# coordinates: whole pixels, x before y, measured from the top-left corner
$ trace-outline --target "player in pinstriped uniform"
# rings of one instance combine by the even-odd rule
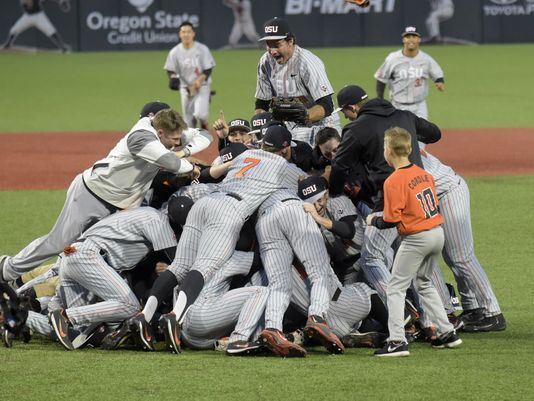
[[[133,316],[140,309],[140,305],[132,290],[119,274],[120,271],[132,269],[150,251],[166,250],[170,252],[177,245],[176,238],[166,215],[152,208],[142,207],[110,215],[84,232],[80,238],[67,248],[62,256],[60,268],[60,284],[66,308],[53,311],[50,316],[51,323],[62,344],[69,349],[73,348],[66,329],[70,325],[86,325],[99,322],[120,322]],[[87,305],[84,300],[87,294],[94,294],[104,301]]]
[[[136,207],[140,205],[150,187],[152,180],[161,168],[176,174],[183,174],[193,172],[194,166],[182,157],[195,153],[209,146],[211,135],[197,130],[186,130],[186,125],[178,113],[170,108],[159,111],[153,118],[145,117],[140,119],[129,132],[119,141],[106,158],[99,161],[74,179],[69,188],[64,206],[54,226],[49,234],[35,240],[13,257],[1,256],[0,261],[0,280],[13,280],[42,263],[49,258],[58,255],[66,245],[73,242],[82,232],[97,221],[118,210]],[[178,152],[174,151],[175,147],[183,147]]]
[[[284,356],[306,356],[305,350],[295,344],[284,342],[282,322],[290,300],[291,288],[290,272],[294,254],[302,265],[311,283],[310,304],[306,312],[308,320],[305,330],[322,342],[331,353],[342,353],[344,349],[341,341],[332,334],[325,321],[328,315],[330,295],[328,284],[328,273],[330,269],[330,260],[321,233],[312,218],[304,211],[302,202],[296,195],[296,187],[274,193],[260,206],[256,228],[262,261],[270,293],[265,312],[265,329],[260,335],[265,344],[275,353]],[[316,330],[316,325],[321,325],[320,329]]]
[[[461,299],[465,321],[463,321],[465,331],[485,331],[504,330],[506,326],[505,320],[501,312],[500,307],[487,276],[475,255],[471,224],[470,209],[470,198],[469,189],[465,180],[450,167],[444,164],[437,158],[424,150],[420,150],[424,168],[435,177],[437,195],[440,202],[440,212],[443,216],[445,221],[443,227],[445,235],[443,254],[444,260],[454,273]],[[470,319],[465,315],[473,311],[479,311]]]
[[[305,173],[287,161],[290,156],[290,148],[291,135],[285,127],[273,126],[266,131],[262,150],[248,150],[234,159],[226,177],[220,185],[219,192],[212,193],[196,202],[188,216],[177,249],[175,258],[168,270],[174,277],[170,276],[168,285],[172,287],[181,282],[178,298],[173,311],[160,319],[160,325],[166,335],[167,349],[172,352],[179,353],[179,326],[187,309],[194,302],[204,285],[205,280],[209,279],[230,257],[239,238],[239,233],[245,222],[271,193],[281,188],[296,187],[297,179]],[[140,327],[139,332],[143,333],[148,317],[141,313],[132,322]],[[284,148],[270,146],[269,137],[283,138]]]
[[[311,125],[310,127],[288,122],[288,127],[292,133],[293,139],[303,141],[313,146],[315,134],[319,129],[325,126],[330,126],[340,131],[339,118],[336,113],[332,113],[334,108],[331,97],[334,91],[328,79],[323,62],[311,52],[298,46],[294,35],[285,20],[275,18],[266,22],[264,26],[264,36],[260,40],[265,42],[268,51],[261,57],[258,65],[256,91],[256,113],[268,111],[273,98],[293,98],[303,103],[308,108],[308,119]]]
[[[211,77],[211,72],[215,66],[215,62],[207,46],[194,40],[195,36],[195,31],[193,26],[190,22],[186,21],[179,26],[178,31],[181,42],[170,50],[163,68],[167,71],[168,76],[170,80],[169,85],[172,90],[180,90],[181,98],[182,112],[188,126],[192,127],[196,127],[198,121],[203,129],[208,129],[208,123]]]
[[[252,252],[245,252],[235,251],[232,256],[223,267],[206,284],[195,302],[187,312],[182,329],[182,335],[185,344],[193,348],[204,349],[213,349],[215,341],[221,337],[230,334],[227,352],[230,355],[245,353],[260,348],[260,344],[253,341],[259,325],[263,320],[263,314],[269,292],[268,287],[258,286],[249,286],[230,290],[231,278],[237,275],[246,275],[250,270],[254,256]]]
[[[429,0],[430,4],[430,12],[425,22],[428,30],[429,36],[425,41],[425,43],[439,43],[442,41],[442,37],[440,33],[440,23],[449,19],[454,15],[454,4],[452,0]]]
[[[376,72],[374,76],[377,81],[377,97],[383,98],[385,86],[388,86],[392,105],[398,109],[411,111],[418,116],[427,119],[428,111],[426,100],[429,88],[428,79],[432,80],[439,91],[444,91],[445,87],[443,71],[439,65],[431,56],[419,49],[420,36],[415,27],[408,26],[402,34],[403,42],[403,49],[390,53]]]

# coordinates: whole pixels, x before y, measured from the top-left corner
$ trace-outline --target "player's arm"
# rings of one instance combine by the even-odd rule
[[[445,89],[445,85],[444,78],[442,77],[435,80],[435,82],[436,88],[440,91],[444,91]]]
[[[323,97],[316,100],[315,105],[308,109],[308,120],[313,123],[318,121],[331,114],[334,109],[334,107],[332,99],[332,95],[328,95]]]
[[[182,136],[182,140],[183,148],[178,152],[177,152],[180,157],[187,157],[191,155],[195,154],[205,149],[210,145],[213,140],[212,136],[207,130],[194,128],[183,131]]]
[[[377,98],[383,99],[384,97],[384,95],[386,84],[378,80],[376,82],[376,88]]]
[[[437,125],[425,119],[416,116],[416,134],[418,141],[425,143],[425,144],[434,143],[441,139],[441,131]]]
[[[329,181],[330,183],[330,188],[329,192],[331,196],[337,196],[342,194],[346,179],[352,166],[358,164],[358,156],[361,151],[361,145],[356,132],[357,128],[355,123],[350,130],[344,130],[340,144],[331,165],[332,167]]]
[[[255,96],[255,113],[257,114],[269,111],[272,98],[277,95],[276,94],[272,85],[268,77],[267,71],[270,67],[266,58],[265,54],[260,60],[257,67],[257,78]]]
[[[138,157],[167,171],[177,174],[184,174],[193,172],[194,166],[188,161],[179,157],[176,153],[165,148],[165,146],[150,132],[141,130],[133,133],[127,138],[127,146],[130,153],[134,156]]]
[[[373,213],[369,214],[366,219],[366,223],[379,229],[386,229],[396,227],[401,221],[401,216],[406,204],[404,196],[404,192],[402,186],[402,182],[397,182],[396,177],[392,175],[384,182],[384,207],[383,216],[378,216]]]
[[[429,74],[430,78],[434,81],[436,88],[440,91],[444,91],[445,89],[444,73],[442,69],[439,65],[433,58],[429,56],[430,60],[429,61]]]

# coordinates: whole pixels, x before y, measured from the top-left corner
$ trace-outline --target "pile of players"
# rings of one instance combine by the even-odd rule
[[[13,257],[0,258],[0,281],[9,281],[32,306],[23,325],[18,323],[16,335],[28,329],[52,337],[69,350],[89,345],[112,349],[133,345],[152,352],[158,340],[165,340],[165,350],[179,354],[183,346],[199,349],[224,348],[229,355],[248,355],[263,352],[289,357],[304,357],[306,344],[321,344],[331,353],[343,353],[346,346],[377,347],[376,356],[407,356],[409,341],[429,341],[434,348],[454,348],[462,343],[456,331],[477,332],[505,330],[506,324],[487,277],[474,254],[469,211],[469,192],[464,180],[419,145],[438,141],[442,134],[435,124],[380,97],[371,100],[361,87],[349,84],[336,94],[338,108],[334,110],[332,89],[320,59],[298,45],[286,21],[276,18],[264,24],[266,52],[259,62],[256,92],[256,113],[250,121],[238,117],[227,123],[222,113],[212,126],[219,140],[220,155],[210,164],[200,163],[193,155],[208,147],[213,137],[204,129],[189,128],[180,114],[162,102],[149,102],[141,112],[141,118],[105,157],[76,177],[68,191],[65,205],[51,233],[34,241]],[[436,261],[440,252],[454,273],[464,311],[458,316]],[[58,253],[58,261],[37,278],[20,277]],[[38,286],[55,279],[57,286],[51,298],[39,297]],[[408,26],[403,34],[406,49],[418,40],[417,29]],[[296,100],[304,105],[305,115],[294,119],[293,108],[284,106]],[[340,133],[338,111],[351,121]],[[8,344],[14,332],[5,324],[4,337]],[[426,78],[420,75],[417,87],[426,85]],[[17,320],[5,309],[4,320]],[[414,111],[427,110],[416,103]],[[440,85],[443,76],[432,77]]]

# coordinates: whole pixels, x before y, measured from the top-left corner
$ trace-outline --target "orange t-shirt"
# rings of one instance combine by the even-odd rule
[[[443,217],[439,214],[438,207],[438,199],[436,195],[435,185],[433,176],[429,173],[416,165],[412,165],[398,169],[389,176],[384,183],[384,213],[383,218],[385,222],[396,223],[399,234],[404,235],[416,234],[422,231],[429,230],[443,223]]]

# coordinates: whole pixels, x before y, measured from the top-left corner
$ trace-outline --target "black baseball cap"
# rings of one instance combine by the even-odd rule
[[[151,113],[155,115],[158,111],[165,109],[169,109],[172,107],[166,103],[158,101],[154,101],[148,103],[144,105],[140,112],[140,118],[147,117]]]
[[[304,202],[309,203],[314,203],[323,197],[323,196],[328,189],[328,182],[324,177],[320,176],[310,176],[298,182],[298,195]]]
[[[416,27],[414,26],[406,26],[402,34],[402,37],[409,35],[414,35],[419,37],[421,36],[417,31]]]
[[[219,155],[223,163],[227,162],[234,159],[236,157],[245,151],[248,150],[248,147],[242,143],[231,143],[219,151]]]
[[[291,34],[291,30],[287,22],[283,19],[275,17],[275,18],[268,20],[264,25],[264,36],[258,40],[260,41],[275,40],[279,40],[287,38]]]
[[[348,105],[353,105],[358,103],[362,100],[366,99],[368,96],[366,92],[360,87],[356,85],[347,85],[338,92],[337,96],[338,108],[333,111],[338,112]]]
[[[291,133],[286,127],[282,125],[275,124],[269,126],[265,131],[263,136],[262,143],[273,148],[282,149],[288,146],[296,147],[296,143],[293,142]]]
[[[248,121],[244,119],[238,118],[232,120],[228,123],[229,129],[229,133],[231,133],[234,131],[238,131],[236,130],[250,132],[251,129]]]
[[[263,113],[256,114],[251,118],[250,122],[252,131],[249,132],[252,134],[257,134],[261,133],[261,130],[263,126],[272,120],[272,114],[269,112],[261,112]],[[260,139],[262,138],[257,138]]]
[[[177,225],[184,226],[188,215],[194,203],[192,199],[186,196],[174,196],[169,199],[168,206],[168,212],[169,222],[173,225]]]

